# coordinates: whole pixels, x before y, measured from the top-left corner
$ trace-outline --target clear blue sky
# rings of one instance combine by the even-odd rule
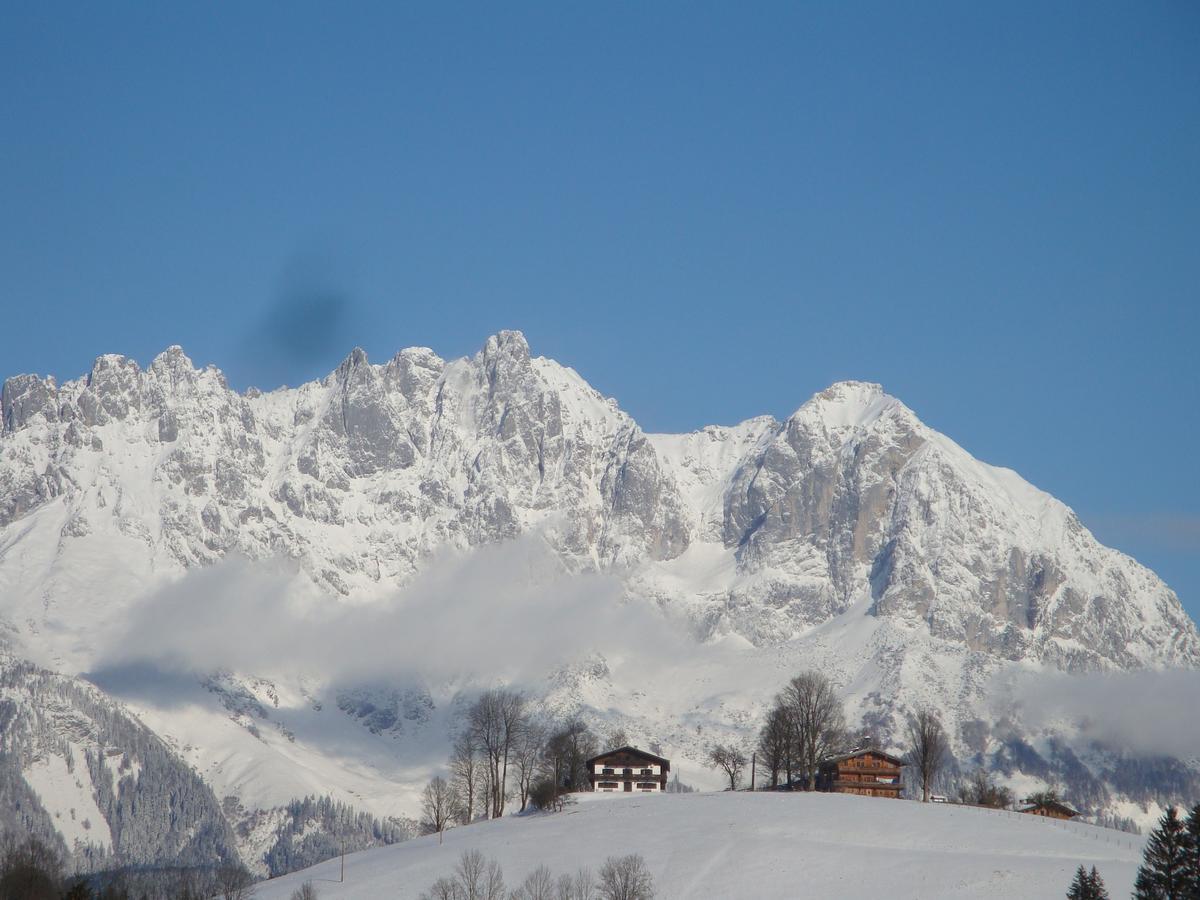
[[[0,20],[0,371],[80,375],[99,352],[123,352],[144,363],[171,342],[224,369],[235,386],[291,384],[325,373],[356,343],[379,361],[406,345],[429,345],[446,357],[470,353],[497,328],[522,328],[536,351],[572,365],[651,430],[676,430],[790,410],[837,378],[875,379],[982,459],[1010,466],[1073,506],[1100,536],[1157,569],[1200,616],[1200,362],[1200,5],[1191,0],[1120,3],[450,4],[5,4]]]

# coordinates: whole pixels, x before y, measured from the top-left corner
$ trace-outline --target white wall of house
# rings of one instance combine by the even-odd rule
[[[623,780],[632,780],[634,784],[633,792],[654,792],[662,790],[658,780],[662,774],[662,767],[657,764],[631,766],[632,774],[628,775],[622,774],[626,766],[609,766],[599,763],[594,765],[594,773],[597,777],[597,783],[594,789],[598,792],[624,792]],[[603,788],[598,785],[601,780],[609,780],[619,783],[617,788]],[[637,787],[638,782],[652,784],[652,787]],[[604,774],[605,767],[613,770],[611,774]],[[644,774],[642,769],[648,769],[650,774]]]

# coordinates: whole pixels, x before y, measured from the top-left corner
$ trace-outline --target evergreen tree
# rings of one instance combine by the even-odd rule
[[[1092,893],[1090,895],[1091,900],[1110,900],[1110,896],[1104,883],[1095,866],[1093,866],[1088,877]]]
[[[1200,898],[1200,802],[1192,810],[1185,824],[1185,866],[1187,873],[1189,896],[1193,898]]]
[[[1081,864],[1077,870],[1074,880],[1071,885],[1067,895],[1068,900],[1109,900],[1109,895],[1102,879],[1094,866],[1089,874]]]
[[[1159,825],[1151,834],[1146,846],[1142,865],[1139,869],[1135,885],[1134,900],[1189,900],[1196,895],[1189,893],[1186,852],[1187,833],[1175,807],[1170,807],[1160,820]]]
[[[1073,881],[1067,893],[1067,900],[1086,900],[1090,897],[1089,890],[1090,883],[1088,874],[1081,864],[1077,870]]]

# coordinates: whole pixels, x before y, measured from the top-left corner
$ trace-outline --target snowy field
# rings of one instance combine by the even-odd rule
[[[945,805],[822,794],[702,793],[682,795],[590,797],[562,814],[515,816],[447,831],[442,847],[434,836],[347,856],[345,883],[338,884],[338,859],[259,885],[256,895],[261,900],[287,900],[296,888],[310,879],[324,900],[391,898],[414,900],[440,876],[449,875],[463,850],[478,849],[501,864],[508,887],[515,887],[536,865],[545,863],[556,875],[588,865],[595,873],[607,856],[641,852],[654,876],[660,900],[676,898],[842,898],[860,900],[887,898],[1063,898],[1077,865],[1097,866],[1113,897],[1128,896],[1140,858],[1142,838],[1082,824],[1056,823],[1030,816]]]

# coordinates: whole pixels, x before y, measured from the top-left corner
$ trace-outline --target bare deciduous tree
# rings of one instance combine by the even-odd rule
[[[520,885],[510,893],[509,900],[555,900],[555,881],[551,872],[545,865],[540,865],[532,871]]]
[[[507,793],[507,770],[514,743],[527,722],[526,701],[520,693],[505,689],[490,689],[482,694],[468,712],[468,729],[476,745],[483,752],[489,771],[490,816],[502,817]]]
[[[776,704],[769,712],[766,721],[761,729],[756,749],[762,764],[770,773],[770,782],[772,787],[778,786],[780,773],[785,772],[790,782],[791,768],[791,733],[787,719],[787,709]]]
[[[629,739],[624,729],[618,726],[611,729],[606,736],[606,744],[605,751],[611,750],[630,745]]]
[[[481,794],[481,785],[483,765],[479,752],[469,732],[462,733],[455,742],[450,762],[451,781],[458,818],[464,824],[469,824],[474,818]]]
[[[425,787],[422,796],[422,810],[425,825],[440,836],[451,820],[454,810],[454,803],[449,783],[441,776],[435,776]]]
[[[479,850],[471,850],[463,853],[455,871],[455,881],[461,900],[504,900],[505,890],[501,868],[496,861],[486,859]]]
[[[589,868],[580,868],[574,877],[564,874],[558,880],[556,887],[555,900],[598,900],[598,896],[593,878]]]
[[[598,754],[596,736],[582,720],[575,718],[554,730],[547,741],[545,755],[546,774],[555,780],[557,787],[570,791],[583,790],[589,783],[586,761]]]
[[[780,694],[779,702],[787,711],[794,729],[796,762],[800,772],[804,776],[807,790],[815,789],[817,771],[821,761],[839,750],[845,738],[844,709],[831,681],[824,674],[809,670],[793,678]]]
[[[718,745],[714,746],[709,750],[708,757],[712,765],[723,770],[729,781],[731,791],[737,791],[747,760],[745,754],[734,745]]]
[[[216,877],[216,885],[221,897],[225,900],[249,900],[253,895],[254,877],[241,865],[226,865],[217,870]]]
[[[986,770],[979,768],[974,771],[971,777],[964,786],[960,788],[959,795],[960,802],[1002,809],[1011,807],[1014,799],[1011,790],[1004,786],[999,786],[994,783]]]
[[[909,748],[908,753],[908,762],[916,773],[921,785],[923,802],[929,802],[933,784],[945,764],[948,751],[948,740],[937,714],[930,709],[921,707],[909,719],[907,727]]]
[[[514,760],[516,773],[518,794],[520,801],[520,811],[524,811],[527,807],[532,786],[543,767],[543,754],[547,737],[547,729],[543,723],[530,719],[518,737],[514,751]]]
[[[305,882],[302,886],[294,891],[291,896],[290,900],[318,900],[318,893],[312,882]]]
[[[438,879],[430,888],[429,890],[421,894],[420,900],[459,900],[460,895],[457,882],[451,878],[444,877]]]
[[[652,900],[655,894],[653,879],[647,868],[641,854],[632,854],[621,857],[609,857],[601,868],[599,876],[599,895],[602,900]]]

